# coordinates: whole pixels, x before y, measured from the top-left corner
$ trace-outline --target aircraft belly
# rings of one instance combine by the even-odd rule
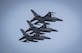
[[[34,39],[39,40],[44,40],[39,36],[36,37],[35,35]]]
[[[40,36],[43,37],[45,39],[49,39],[51,38],[44,36]]]
[[[49,29],[43,29],[45,28],[41,29],[41,31],[48,32],[52,31]]]

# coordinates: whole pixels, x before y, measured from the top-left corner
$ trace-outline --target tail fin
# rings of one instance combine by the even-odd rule
[[[43,17],[52,17],[52,15],[55,15],[53,13],[57,14],[54,12],[49,12]]]
[[[51,15],[51,12],[48,12],[44,17],[51,17],[52,13]]]
[[[27,36],[26,32],[22,29],[20,29],[20,30],[24,36]]]
[[[29,23],[30,28],[34,27],[32,23],[31,22],[27,20],[28,25]]]
[[[31,11],[35,17],[40,16],[33,10],[31,10]]]

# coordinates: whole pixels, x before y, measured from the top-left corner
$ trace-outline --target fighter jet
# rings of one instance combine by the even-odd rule
[[[20,29],[23,35],[23,37],[18,40],[26,39],[22,42],[32,41],[30,42],[37,42],[39,41],[35,41],[32,36],[31,36],[28,34],[22,29]]]
[[[30,27],[27,31],[26,29],[26,32],[31,31],[33,31],[29,34],[37,33],[35,34],[45,34],[41,32],[51,32],[51,30],[49,29],[44,28],[40,27],[40,28],[34,26],[31,22],[27,20],[27,24],[28,23]]]
[[[34,16],[32,20],[30,21],[32,22],[36,20],[39,20],[35,23],[34,24],[42,23],[49,24],[51,23],[47,23],[43,17],[39,15],[33,10],[30,11],[32,12]]]
[[[56,17],[52,17],[52,12],[49,12],[44,16],[43,17],[39,15],[33,10],[30,11],[33,13],[34,17],[31,21],[32,22],[36,20],[39,20],[34,24],[43,23],[50,24],[45,21],[51,22],[62,21],[63,21],[63,20]]]

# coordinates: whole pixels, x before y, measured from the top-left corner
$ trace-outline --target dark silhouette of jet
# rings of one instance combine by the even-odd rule
[[[18,40],[26,39],[22,42],[32,41],[30,42],[37,42],[39,41],[35,41],[32,36],[28,35],[23,29],[20,29],[23,35],[23,37]]]
[[[49,12],[44,16],[43,17],[39,15],[33,10],[30,11],[33,13],[34,17],[31,21],[32,22],[36,20],[39,20],[34,24],[42,23],[49,24],[51,24],[46,22],[46,21],[50,22],[63,21],[63,20],[56,17],[52,17],[52,12]]]

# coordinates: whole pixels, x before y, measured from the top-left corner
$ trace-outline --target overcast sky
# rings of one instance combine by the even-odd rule
[[[82,6],[82,1],[78,0],[77,1],[73,0],[72,1],[66,0],[65,1],[63,0],[59,1],[61,0],[39,0],[41,1],[37,0],[33,1],[31,0],[23,1],[25,0],[21,1],[9,1],[5,0],[7,1],[1,1],[1,8],[0,13],[1,11],[0,20],[0,30],[1,28],[0,33],[0,53],[82,53],[82,44],[81,46],[82,42],[81,35],[82,35],[81,31],[82,27],[81,29],[82,24],[81,26],[82,14],[81,16],[82,12],[81,10],[82,8],[81,4]],[[52,11],[57,13],[53,16],[55,16],[65,21],[59,22],[49,22],[52,24],[48,26],[52,28],[53,28],[59,31],[60,32],[53,32],[45,34],[45,36],[47,36],[51,38],[51,40],[47,40],[39,41],[38,43],[34,43],[30,42],[31,43],[25,43],[18,40],[20,38],[23,36],[20,30],[20,28],[24,29],[25,30],[29,28],[29,26],[26,21],[27,20],[31,20],[33,17],[33,15],[31,11],[30,10],[32,9],[36,11],[36,12],[42,16],[46,15],[49,12],[47,11]]]

